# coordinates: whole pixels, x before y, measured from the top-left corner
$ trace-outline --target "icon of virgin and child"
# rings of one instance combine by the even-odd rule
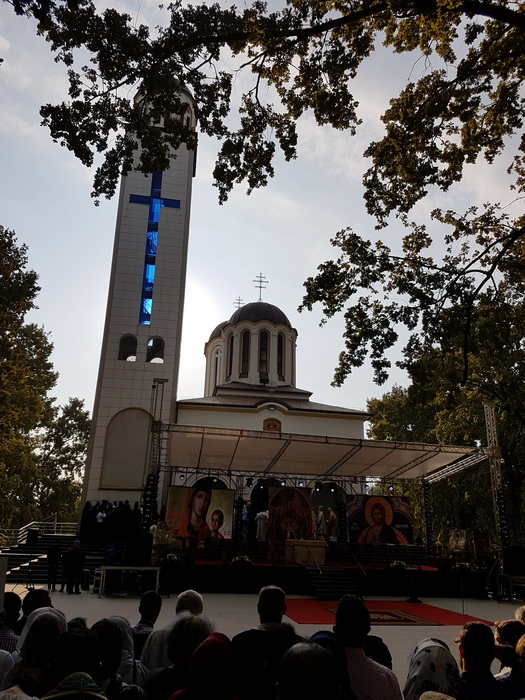
[[[207,539],[225,539],[220,531],[224,523],[224,512],[219,508],[214,509],[208,520],[208,511],[210,506],[212,494],[210,489],[200,488],[196,488],[188,495],[180,523],[178,536],[197,539],[199,541]]]

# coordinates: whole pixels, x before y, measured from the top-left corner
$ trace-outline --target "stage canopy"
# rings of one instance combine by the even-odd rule
[[[167,426],[167,452],[166,469],[194,469],[215,474],[228,473],[255,474],[266,477],[281,475],[342,479],[362,478],[406,479],[425,478],[431,483],[487,459],[487,455],[482,448],[346,438],[329,437],[261,431],[174,425]]]

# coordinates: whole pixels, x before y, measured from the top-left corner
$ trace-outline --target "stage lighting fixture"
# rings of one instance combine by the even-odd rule
[[[369,484],[365,484],[364,488],[366,489],[364,490],[368,490],[370,488]]]
[[[336,484],[333,482],[332,482],[329,484],[330,492],[334,493],[336,490]]]
[[[394,486],[392,485],[391,484],[388,488],[390,492],[393,492],[394,490]]]
[[[218,480],[216,476],[214,476],[212,481],[214,482],[212,483],[217,483]]]
[[[281,480],[280,484],[283,488],[286,484],[286,481],[285,480]]]
[[[301,481],[299,481],[298,486],[302,488],[303,486],[304,488],[304,483],[301,479]]]
[[[246,479],[246,485],[247,487],[251,487],[253,483],[253,479],[250,477]]]
[[[185,475],[181,473],[179,477],[180,480],[183,481],[185,480]]]
[[[315,491],[317,492],[321,491],[322,486],[322,482],[320,481],[316,481],[315,484]]]

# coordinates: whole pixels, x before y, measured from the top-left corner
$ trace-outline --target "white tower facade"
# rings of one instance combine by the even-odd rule
[[[133,170],[121,180],[109,293],[82,501],[139,500],[145,476],[149,468],[153,386],[162,385],[162,405],[157,407],[156,418],[166,422],[171,421],[176,399],[185,286],[192,182],[195,164],[195,152],[182,147],[173,158],[169,170],[146,175]],[[187,118],[195,129],[195,118],[192,98],[183,92],[183,98],[188,104]]]

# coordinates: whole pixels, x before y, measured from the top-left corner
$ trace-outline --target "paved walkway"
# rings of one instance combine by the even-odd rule
[[[453,654],[457,656],[453,639],[458,635],[459,627],[437,626],[373,626],[373,633],[382,637],[389,647],[393,658],[394,670],[402,687],[406,678],[409,657],[413,648],[418,641],[427,637],[437,637],[449,644]],[[119,615],[125,617],[133,624],[139,620],[138,608],[139,598],[127,597],[101,597],[85,592],[80,595],[69,595],[56,592],[52,594],[53,606],[65,613],[67,619],[77,616],[86,617],[89,626],[99,619],[111,615]],[[216,630],[222,632],[231,637],[241,631],[259,625],[256,609],[257,596],[252,594],[206,594],[204,596],[204,613],[215,622]],[[422,602],[459,613],[463,613],[491,621],[503,620],[513,618],[516,604],[500,603],[490,600],[434,598],[425,598]],[[156,626],[157,629],[169,623],[174,615],[176,595],[164,598],[162,610]],[[292,623],[299,635],[309,636],[323,627],[322,625],[298,624]],[[20,585],[7,587],[22,596],[26,593],[24,587]],[[392,600],[392,597],[370,597],[371,600]],[[293,622],[286,617],[285,621]]]

